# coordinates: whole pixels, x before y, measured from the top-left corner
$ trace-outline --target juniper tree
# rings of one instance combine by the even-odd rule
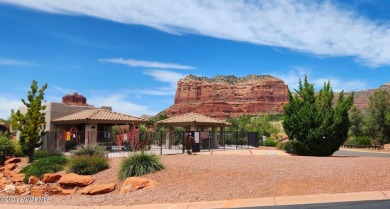
[[[13,128],[20,131],[19,141],[22,148],[23,153],[28,156],[30,162],[32,162],[35,149],[36,148],[42,145],[41,137],[43,133],[42,130],[42,126],[45,122],[45,115],[44,111],[46,107],[42,103],[44,99],[44,92],[47,87],[47,84],[43,85],[39,90],[38,88],[37,81],[33,80],[31,86],[31,88],[27,96],[27,101],[22,98],[22,103],[27,107],[27,111],[24,114],[19,110],[15,112],[11,109],[11,122]]]
[[[330,156],[347,140],[350,123],[348,113],[353,104],[353,94],[347,97],[344,96],[344,91],[340,92],[336,104],[333,103],[334,95],[329,81],[325,83],[322,89],[317,93],[315,93],[314,85],[309,83],[306,75],[303,82],[299,79],[299,87],[294,96],[289,90],[289,102],[284,109],[284,117],[283,126],[286,133],[292,141],[292,145],[295,153],[299,155],[318,156]]]
[[[374,93],[370,98],[368,110],[368,117],[367,122],[368,130],[368,134],[375,140],[380,144],[388,143],[390,140],[390,120],[389,116],[390,112],[390,94],[386,91],[382,90]]]
[[[365,125],[365,118],[363,114],[358,107],[354,105],[351,109],[349,114],[349,118],[351,123],[350,131],[353,136],[360,137],[364,135]]]

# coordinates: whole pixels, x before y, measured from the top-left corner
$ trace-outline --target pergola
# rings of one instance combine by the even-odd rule
[[[207,131],[211,128],[212,135],[211,148],[218,148],[217,132],[217,128],[220,128],[221,136],[222,137],[224,136],[223,132],[225,127],[231,126],[231,124],[225,121],[209,117],[201,114],[191,112],[182,115],[174,116],[164,120],[157,122],[158,125],[167,127],[168,129],[166,136],[166,143],[171,150],[171,136],[173,131],[173,127],[181,127],[185,128],[185,131],[201,131],[199,132]]]

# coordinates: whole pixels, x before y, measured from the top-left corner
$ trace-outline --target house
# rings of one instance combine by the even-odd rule
[[[129,115],[113,112],[111,107],[100,107],[100,108],[89,105],[86,102],[86,98],[81,95],[75,93],[72,95],[67,95],[63,97],[62,103],[56,102],[51,102],[45,103],[45,124],[42,124],[44,132],[42,148],[48,150],[67,150],[72,149],[77,145],[100,144],[109,144],[115,140],[112,134],[112,126],[121,125],[127,125],[133,127],[137,127],[141,124],[146,123],[147,120]],[[24,114],[27,110],[25,106],[18,108]],[[19,137],[19,130],[17,133],[17,140]]]

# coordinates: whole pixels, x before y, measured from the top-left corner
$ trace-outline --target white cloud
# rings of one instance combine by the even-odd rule
[[[126,114],[132,115],[137,117],[143,114],[153,115],[157,114],[157,112],[152,110],[146,106],[145,105],[141,105],[130,102],[128,97],[124,94],[114,94],[110,93],[112,94],[108,94],[104,95],[103,94],[95,95],[90,95],[88,99],[88,103],[93,105],[96,107],[107,106],[111,106],[113,110],[113,111]]]
[[[123,64],[132,67],[136,67],[155,68],[174,69],[180,69],[184,70],[189,69],[195,69],[195,67],[184,65],[179,64],[175,63],[164,63],[153,61],[147,61],[131,59],[115,58],[111,59],[99,59],[100,62],[105,62],[119,64]]]
[[[276,72],[271,74],[278,78],[282,79],[288,86],[291,92],[298,88],[298,85],[299,79],[304,79],[304,76],[307,75],[309,76],[311,70],[309,69],[305,69],[304,67],[298,66],[297,67],[293,67],[292,70],[287,71],[287,73],[281,74]]]
[[[334,92],[340,92],[343,90],[346,92],[356,91],[368,89],[368,87],[366,81],[362,80],[342,80],[335,78],[318,78],[320,79],[315,79],[313,83],[316,88],[317,89],[322,88],[324,84],[325,83],[329,81]]]
[[[32,63],[20,60],[5,58],[0,58],[0,65],[17,66],[29,66],[34,64]]]
[[[0,118],[7,120],[11,115],[11,109],[13,109],[16,111],[17,111],[19,107],[23,105],[20,99],[18,100],[8,96],[4,95],[0,95]]]
[[[168,84],[168,86],[164,86],[156,88],[150,89],[138,89],[132,90],[133,93],[138,94],[146,95],[161,96],[170,96],[175,95],[178,80],[183,78],[187,75],[171,71],[163,70],[147,70],[143,72],[144,74],[150,76],[155,80]]]
[[[163,70],[148,70],[143,72],[145,74],[153,77],[153,79],[163,82],[169,83],[171,87],[176,89],[176,87],[178,80],[185,77],[187,75],[171,71]]]
[[[75,92],[81,93],[73,89],[60,87],[55,85],[53,86],[54,90],[55,90],[65,95],[66,94],[71,94]]]
[[[7,3],[14,4],[48,12],[72,15],[84,15],[101,18],[123,23],[144,25],[175,34],[191,33],[224,39],[240,41],[263,45],[287,48],[296,51],[300,51],[317,55],[334,56],[350,56],[367,65],[390,65],[390,24],[386,22],[380,22],[369,19],[350,9],[344,8],[330,1],[281,0],[267,1],[230,1],[218,0],[208,1],[196,0],[186,1],[166,0],[162,1],[158,0],[139,1],[133,0],[112,0],[90,1],[70,0],[66,1],[56,0],[38,0],[34,1],[26,0],[0,0]]]
[[[314,84],[315,89],[318,90],[323,87],[324,83],[330,81],[331,86],[334,92],[341,92],[343,89],[345,92],[365,90],[369,88],[366,81],[362,80],[344,80],[337,78],[332,77],[326,78],[321,77],[319,78],[311,74],[311,69],[300,66],[296,66],[289,71],[285,74],[275,73],[271,73],[276,77],[282,79],[289,87],[290,91],[293,91],[298,88],[299,79],[303,80],[305,75],[309,76],[308,77],[309,83]]]

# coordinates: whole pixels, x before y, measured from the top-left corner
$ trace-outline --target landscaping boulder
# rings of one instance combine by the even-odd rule
[[[31,195],[36,197],[43,196],[44,193],[46,192],[47,188],[43,186],[35,186],[31,188]]]
[[[20,195],[29,191],[30,187],[29,185],[23,185],[19,186],[16,186],[15,189],[16,194]]]
[[[2,177],[1,179],[0,177],[0,190],[2,190],[6,185],[10,183],[8,179],[6,177]]]
[[[10,170],[6,169],[5,169],[3,173],[5,177],[12,177],[13,174]]]
[[[73,189],[63,189],[61,193],[63,195],[69,195],[73,194],[77,191],[77,187]]]
[[[74,194],[76,192],[77,188],[71,189],[64,189],[61,187],[57,185],[54,185],[50,187],[46,190],[49,196],[50,195],[67,195]]]
[[[93,183],[96,180],[90,176],[84,175],[80,175],[73,173],[69,173],[71,174],[65,174],[59,179],[58,183],[62,186],[80,186],[84,187],[89,185]]]
[[[14,174],[11,179],[12,182],[23,182],[24,178],[25,178],[25,174],[21,173],[17,173],[19,174]]]
[[[115,188],[116,184],[114,183],[109,183],[111,184],[106,184],[94,185],[88,186],[84,188],[81,190],[81,194],[95,195],[99,194],[103,194],[111,192],[116,189]]]
[[[10,184],[8,186],[7,184],[4,188],[4,192],[7,194],[15,194],[16,188],[14,185]]]
[[[120,190],[120,194],[124,194],[137,190],[144,188],[149,188],[154,186],[155,185],[155,181],[153,180],[141,177],[128,177],[124,182]]]
[[[56,185],[54,186],[52,186],[47,189],[48,194],[51,195],[57,195],[62,194],[62,190],[63,190],[60,186]]]
[[[30,176],[28,182],[30,184],[34,185],[38,183],[39,182],[39,178],[35,176]]]
[[[43,182],[46,183],[53,183],[59,180],[62,176],[62,174],[56,173],[45,173],[47,174],[43,174],[42,179]]]
[[[4,164],[6,165],[9,164],[14,163],[18,163],[22,161],[18,158],[9,158],[11,159],[6,160]]]
[[[10,163],[5,165],[5,170],[9,170],[10,171],[14,170],[17,166],[17,164],[15,163]]]

